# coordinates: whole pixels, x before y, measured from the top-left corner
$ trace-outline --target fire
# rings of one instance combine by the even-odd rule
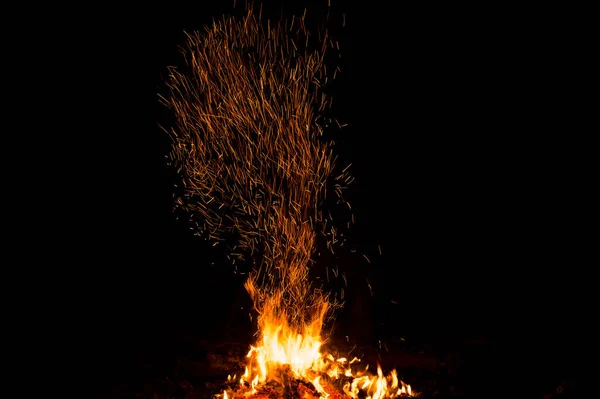
[[[240,378],[238,389],[230,393],[234,399],[252,397],[257,394],[262,386],[272,380],[283,385],[289,383],[285,380],[290,375],[295,379],[311,383],[321,399],[331,398],[339,390],[333,387],[334,384],[342,387],[341,391],[349,398],[358,399],[360,394],[368,399],[398,398],[415,395],[410,386],[399,380],[395,369],[386,377],[379,365],[377,369],[377,375],[368,372],[368,366],[362,369],[357,368],[361,360],[356,357],[349,361],[345,358],[336,358],[325,350],[321,333],[328,302],[324,302],[320,312],[315,314],[312,321],[299,330],[289,323],[287,315],[277,314],[277,300],[265,304],[259,317],[259,339],[256,345],[252,345],[247,355],[248,360],[244,375]],[[246,285],[252,296],[257,294],[250,280]],[[223,391],[223,398],[229,398],[227,391]]]
[[[294,335],[290,328],[285,329],[281,326],[269,325],[263,333],[262,347],[251,347],[248,357],[257,363],[259,373],[258,374],[260,382],[265,382],[270,371],[273,367],[277,368],[280,365],[289,365],[292,372],[298,377],[306,377],[306,372],[311,369],[320,360],[321,356],[319,350],[321,346],[320,340],[309,332],[304,336],[301,334]]]
[[[326,316],[340,304],[311,284],[309,269],[314,264],[318,237],[327,237],[327,248],[333,252],[335,244],[342,245],[335,226],[321,208],[329,191],[338,196],[340,204],[348,204],[343,197],[344,187],[352,181],[345,168],[333,181],[329,180],[336,168],[332,146],[323,139],[324,128],[336,120],[325,116],[324,112],[332,103],[325,89],[339,68],[327,68],[325,54],[337,47],[325,30],[317,35],[309,34],[304,17],[275,21],[265,20],[250,5],[244,18],[224,17],[203,31],[188,35],[182,50],[184,61],[182,66],[169,68],[166,94],[160,101],[174,113],[174,125],[167,132],[173,141],[169,160],[181,176],[175,207],[190,213],[190,222],[198,233],[216,244],[230,242],[230,260],[254,265],[246,286],[258,315],[258,339],[248,352],[248,364],[236,390],[223,393],[223,398],[253,397],[273,380],[285,387],[304,381],[298,395],[304,398],[357,398],[365,394],[368,399],[396,398],[402,395],[414,396],[409,386],[399,381],[395,371],[385,377],[380,367],[375,375],[368,373],[368,367],[358,371],[358,359],[336,358],[325,350],[321,332]]]

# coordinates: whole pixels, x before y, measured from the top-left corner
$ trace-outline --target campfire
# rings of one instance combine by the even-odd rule
[[[315,263],[317,240],[324,237],[331,252],[342,243],[334,225],[321,209],[328,191],[338,195],[338,203],[351,208],[341,194],[352,179],[345,168],[337,172],[330,143],[322,138],[326,127],[337,123],[331,118],[322,115],[332,104],[323,89],[339,70],[326,67],[325,54],[338,46],[324,33],[309,35],[304,17],[264,22],[251,3],[246,16],[240,20],[225,17],[202,33],[190,34],[182,49],[186,64],[181,68],[171,67],[167,83],[169,94],[160,98],[174,113],[176,122],[168,132],[173,141],[171,158],[182,178],[182,189],[177,192],[176,206],[189,212],[197,230],[216,245],[235,239],[229,255],[233,262],[251,264],[252,268],[245,286],[253,301],[258,317],[258,341],[248,350],[246,370],[229,378],[230,387],[222,392],[222,398],[361,398],[376,399],[414,396],[410,386],[399,380],[395,370],[385,376],[380,366],[373,373],[356,358],[335,357],[326,350],[321,334],[325,321],[340,304],[321,288],[312,286],[309,270]],[[335,171],[338,177],[328,179]]]
[[[321,332],[326,308],[308,325],[299,332],[287,323],[286,318],[276,316],[277,301],[271,301],[272,306],[265,307],[259,319],[260,340],[247,353],[248,362],[244,372],[239,378],[235,375],[227,377],[231,388],[224,390],[222,397],[234,399],[241,398],[298,398],[313,399],[360,398],[373,399],[394,398],[416,396],[412,391],[411,386],[398,379],[396,370],[392,370],[387,376],[378,365],[376,373],[370,373],[368,365],[364,366],[358,358],[337,358],[323,350]],[[245,285],[252,295],[255,289],[250,281]]]

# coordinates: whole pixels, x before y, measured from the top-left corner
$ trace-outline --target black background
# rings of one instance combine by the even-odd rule
[[[557,10],[525,10],[485,8],[367,6],[334,1],[335,12],[347,14],[347,27],[333,31],[342,49],[342,72],[334,94],[338,120],[348,124],[338,143],[339,162],[352,163],[351,174],[357,178],[348,195],[357,222],[349,231],[348,246],[358,252],[342,254],[338,261],[350,277],[345,308],[339,313],[334,333],[348,335],[365,345],[376,345],[379,339],[396,342],[400,336],[419,345],[462,345],[469,340],[482,339],[493,347],[483,364],[490,366],[508,359],[529,373],[568,369],[574,364],[585,323],[590,269],[586,254],[591,241],[586,232],[591,189],[589,148],[579,113],[586,111],[573,93],[585,83],[575,71],[586,56],[579,46],[582,33],[571,28],[568,14],[557,18]],[[223,261],[224,255],[196,236],[171,214],[173,174],[164,164],[169,142],[158,126],[170,118],[157,99],[167,67],[178,62],[177,46],[183,42],[185,30],[198,29],[232,8],[217,0],[194,6],[171,5],[130,12],[113,11],[85,19],[65,37],[78,37],[64,52],[77,54],[66,67],[77,89],[67,113],[81,132],[66,166],[74,189],[68,208],[76,216],[65,240],[73,244],[73,255],[84,271],[76,284],[86,299],[84,334],[98,343],[89,356],[115,363],[113,370],[128,370],[133,358],[166,340],[188,333],[210,338],[228,334],[247,319],[247,302],[240,278]],[[285,13],[301,13],[306,3],[286,2]],[[279,10],[282,2],[270,1],[265,7]],[[366,278],[374,289],[371,297]]]

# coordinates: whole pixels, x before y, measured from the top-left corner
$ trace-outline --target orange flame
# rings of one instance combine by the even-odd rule
[[[296,378],[311,383],[322,399],[327,399],[330,395],[323,384],[324,378],[333,380],[344,379],[349,380],[343,386],[343,391],[348,397],[357,399],[362,391],[368,399],[381,399],[416,396],[409,385],[399,380],[395,369],[386,377],[379,365],[376,376],[368,373],[368,366],[362,370],[357,370],[355,365],[361,361],[356,357],[349,361],[345,358],[336,359],[330,354],[323,350],[321,331],[327,309],[326,301],[313,317],[312,321],[300,329],[292,327],[277,305],[277,301],[267,300],[259,317],[259,339],[256,345],[252,346],[247,355],[248,363],[240,382],[245,398],[254,395],[262,384],[272,380],[280,381],[281,369],[289,370]],[[249,281],[246,285],[251,295],[256,295],[253,284]]]

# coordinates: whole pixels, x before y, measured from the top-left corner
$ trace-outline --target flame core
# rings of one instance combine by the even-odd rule
[[[257,371],[258,382],[266,382],[269,376],[274,375],[274,371],[283,365],[288,365],[292,373],[298,378],[309,378],[308,372],[313,369],[321,359],[320,349],[322,344],[320,335],[323,321],[328,309],[328,304],[324,299],[316,310],[311,313],[312,319],[306,325],[293,325],[289,323],[290,318],[285,308],[281,308],[282,289],[274,293],[264,300],[258,320],[259,332],[260,337],[257,346],[253,346],[248,354],[250,360],[248,369]],[[257,295],[253,282],[249,280],[246,284],[247,289],[253,298]]]

